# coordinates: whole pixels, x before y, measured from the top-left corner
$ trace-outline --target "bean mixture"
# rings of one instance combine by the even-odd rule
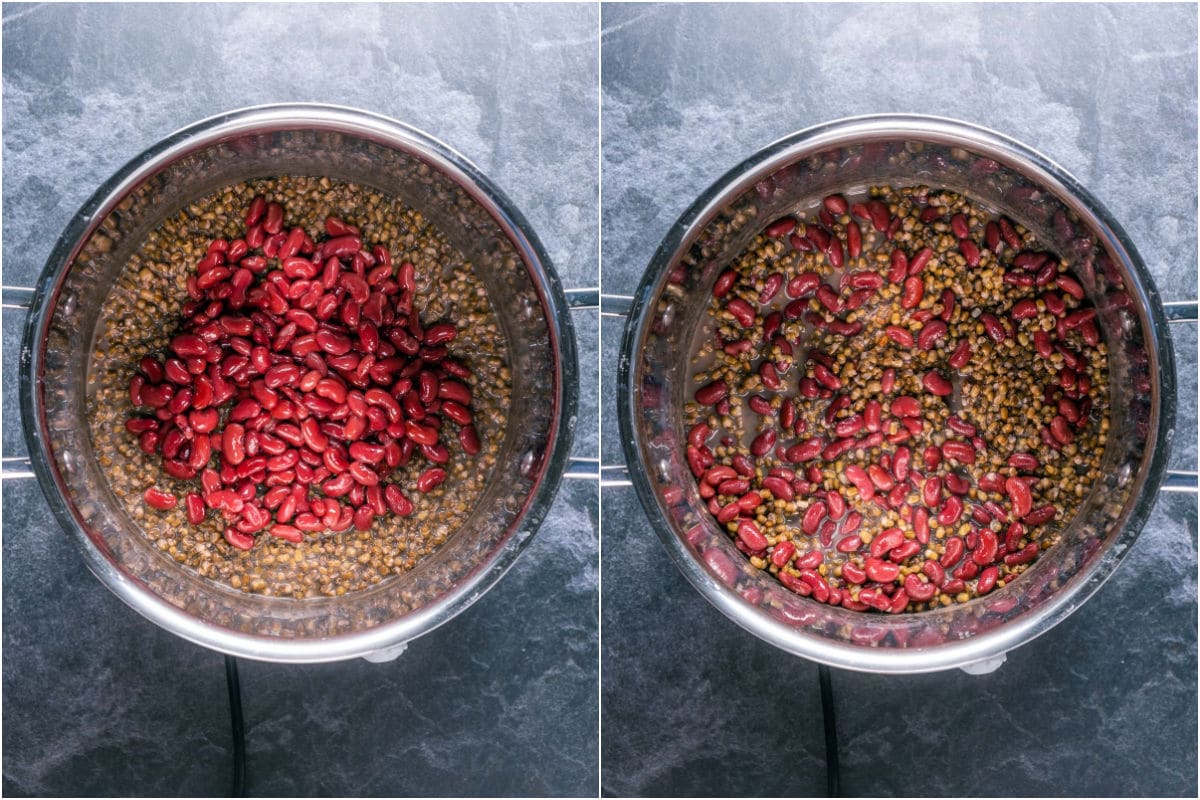
[[[792,592],[856,611],[915,612],[968,601],[1009,583],[1053,545],[1096,479],[1109,428],[1107,354],[1092,307],[1066,261],[1042,248],[1030,231],[1006,217],[993,215],[958,193],[919,188],[874,187],[861,199],[832,195],[810,212],[773,221],[716,279],[708,312],[712,322],[692,358],[698,387],[685,407],[687,460],[709,509],[756,568],[768,570]]]
[[[317,178],[285,177],[229,187],[184,209],[148,236],[105,301],[92,364],[88,411],[93,442],[115,495],[160,550],[201,574],[245,591],[295,597],[342,595],[410,569],[444,542],[481,497],[502,440],[510,387],[500,326],[471,265],[417,211],[366,187]]]

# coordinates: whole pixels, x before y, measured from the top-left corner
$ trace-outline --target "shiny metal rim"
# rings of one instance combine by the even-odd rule
[[[623,445],[633,484],[658,536],[687,580],[710,602],[740,626],[785,651],[829,665],[859,671],[905,674],[936,671],[993,659],[1049,630],[1084,603],[1110,576],[1137,537],[1156,500],[1165,471],[1174,424],[1176,384],[1171,344],[1161,299],[1149,273],[1131,241],[1105,207],[1062,167],[1026,145],[989,129],[954,120],[922,115],[869,115],[820,124],[775,141],[722,176],[680,217],[657,249],[634,296],[624,333],[618,369],[618,411]],[[1031,176],[1073,207],[1099,232],[1133,279],[1128,287],[1149,338],[1150,370],[1160,378],[1153,390],[1149,444],[1132,489],[1133,506],[1126,509],[1124,526],[1106,556],[1095,560],[1086,573],[1036,610],[996,629],[969,639],[926,648],[888,649],[837,644],[778,621],[752,607],[733,590],[713,578],[673,529],[651,486],[637,425],[637,369],[655,301],[670,268],[685,251],[691,240],[727,203],[776,170],[809,154],[834,146],[906,136],[947,145],[958,145],[993,158]]]
[[[548,511],[568,461],[578,400],[578,380],[575,341],[567,300],[549,257],[527,222],[507,197],[464,156],[428,134],[394,120],[357,109],[319,104],[283,104],[245,108],[208,118],[169,135],[126,164],[82,205],[58,240],[38,280],[25,327],[20,366],[20,399],[24,430],[34,472],[56,518],[80,548],[90,570],[123,601],[151,621],[191,642],[228,654],[265,661],[308,663],[342,660],[394,648],[445,623],[477,600],[503,576],[527,545]],[[346,635],[313,640],[274,638],[244,634],[198,620],[125,576],[88,538],[73,510],[51,456],[37,376],[42,368],[42,348],[53,304],[68,265],[96,225],[140,182],[183,155],[226,138],[259,132],[298,128],[337,131],[360,136],[417,156],[449,175],[492,215],[530,270],[544,307],[557,360],[555,410],[545,466],[511,535],[517,545],[500,549],[497,557],[475,572],[470,579],[425,608],[390,623]]]

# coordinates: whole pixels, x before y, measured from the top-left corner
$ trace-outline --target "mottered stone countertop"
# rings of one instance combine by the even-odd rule
[[[718,176],[769,141],[819,121],[880,111],[926,112],[971,120],[1016,137],[1061,163],[1096,194],[1132,236],[1166,300],[1196,298],[1196,11],[1194,6],[711,5],[293,6],[4,6],[4,284],[31,285],[68,218],[102,181],[146,146],[185,124],[233,107],[306,99],[357,106],[403,120],[444,140],[479,165],[529,218],[567,286],[596,285],[597,17],[602,25],[604,291],[630,294],[671,222]],[[675,571],[631,490],[565,482],[545,525],[510,573],[478,603],[385,666],[358,661],[303,667],[241,662],[251,794],[592,795],[597,791],[597,701],[601,702],[601,790],[608,795],[816,795],[824,792],[823,740],[815,667],[756,640],[710,606]],[[844,789],[848,794],[1194,795],[1196,784],[1196,500],[1179,494],[1162,497],[1126,562],[1086,606],[983,678],[955,672],[896,678],[834,671]],[[3,789],[6,794],[220,794],[229,790],[229,724],[221,658],[162,631],[116,600],[90,575],[31,480],[4,482]],[[582,377],[575,453],[621,462],[613,386],[622,320],[575,314]],[[1173,326],[1180,391],[1173,468],[1196,468],[1196,329]],[[17,400],[17,359],[22,319],[19,312],[3,315],[3,455],[25,454]],[[597,599],[597,511],[603,512],[603,606]],[[597,698],[597,610],[603,623],[602,677]]]
[[[1013,136],[1056,160],[1100,198],[1133,239],[1167,301],[1197,297],[1196,206],[1197,139],[1196,8],[1188,5],[635,5],[602,8],[603,274],[605,292],[630,295],[671,223],[717,178],[767,143],[818,122],[865,113],[914,112],[961,118]],[[1087,604],[1050,632],[1012,652],[1000,670],[983,677],[955,671],[901,678],[833,671],[843,790],[847,795],[1195,795],[1197,785],[1196,498],[1175,493],[1161,497],[1125,563]],[[758,641],[707,603],[682,577],[659,544],[631,488],[602,489],[602,791],[609,795],[819,795],[825,792],[823,736],[816,666]],[[1180,386],[1173,468],[1196,469],[1196,328],[1192,324],[1172,326]],[[604,318],[602,333],[604,463],[622,462],[614,389],[622,319]]]
[[[69,218],[101,183],[146,147],[180,127],[225,110],[269,102],[313,101],[358,107],[400,119],[445,141],[479,166],[528,218],[567,287],[597,286],[597,7],[508,5],[128,5],[80,6],[5,4],[3,11],[3,283],[31,286]],[[241,661],[248,753],[248,791],[259,795],[594,795],[597,790],[597,490],[594,482],[564,482],[543,527],[514,567],[489,594],[449,623],[419,639],[395,662],[287,666]],[[229,716],[222,657],[162,631],[117,600],[87,570],[32,480],[3,481],[3,790],[6,795],[220,795],[229,791],[231,768]],[[597,313],[575,313],[582,386],[574,453],[597,454]],[[25,455],[17,397],[17,367],[23,314],[3,314],[3,455]]]

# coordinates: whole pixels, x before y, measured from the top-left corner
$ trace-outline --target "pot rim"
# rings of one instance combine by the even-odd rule
[[[245,107],[205,118],[169,134],[126,163],[85,201],[59,237],[37,281],[26,320],[20,362],[20,409],[31,465],[54,516],[79,547],[90,571],[126,604],[157,625],[189,641],[220,652],[256,660],[290,663],[316,663],[349,659],[383,651],[397,653],[405,643],[433,630],[470,606],[498,582],[529,543],[552,504],[568,460],[578,404],[578,374],[575,339],[566,296],[548,255],[527,221],[510,199],[465,156],[426,132],[382,115],[350,107],[316,103],[286,103]],[[546,316],[552,347],[556,357],[554,403],[548,447],[540,473],[504,543],[462,582],[430,604],[390,622],[351,633],[313,639],[273,637],[239,632],[197,619],[126,576],[87,536],[72,510],[51,455],[38,379],[43,363],[42,345],[66,268],[101,221],[143,181],[182,156],[236,135],[286,129],[313,129],[347,133],[414,155],[448,176],[492,216],[529,270]]]
[[[915,114],[874,114],[839,119],[806,128],[776,140],[749,157],[714,181],[671,227],[654,254],[633,297],[618,362],[618,414],[623,446],[633,486],[656,534],[684,576],[711,604],[750,633],[792,654],[832,666],[857,671],[902,674],[930,672],[999,660],[1006,652],[1041,635],[1066,618],[1097,591],[1124,558],[1148,517],[1165,473],[1174,427],[1176,385],[1171,343],[1160,295],[1132,241],[1104,206],[1060,165],[1019,141],[982,126],[943,117]],[[725,205],[780,168],[807,155],[839,144],[908,136],[942,144],[958,144],[1010,164],[1019,164],[1059,197],[1071,197],[1083,206],[1106,244],[1134,279],[1126,288],[1135,301],[1157,385],[1153,385],[1147,449],[1133,482],[1124,524],[1102,557],[1095,558],[1078,580],[1071,581],[1037,609],[979,635],[931,647],[881,648],[837,643],[784,623],[750,605],[736,591],[717,580],[673,528],[649,481],[637,427],[638,409],[637,364],[647,334],[657,287],[694,237]]]

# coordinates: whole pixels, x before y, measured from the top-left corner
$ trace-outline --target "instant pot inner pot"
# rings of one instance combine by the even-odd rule
[[[225,139],[184,153],[145,177],[99,216],[75,250],[50,305],[42,371],[36,390],[41,392],[52,463],[70,513],[101,554],[120,571],[122,579],[135,582],[197,619],[242,633],[274,637],[322,637],[355,632],[403,617],[457,592],[471,591],[472,579],[507,548],[517,548],[530,531],[519,526],[529,498],[540,481],[554,428],[557,357],[551,326],[533,276],[506,232],[470,191],[427,159],[357,135],[314,129],[285,129]],[[504,442],[482,500],[439,550],[408,572],[340,598],[297,600],[248,595],[194,574],[154,548],[114,498],[93,453],[85,417],[88,360],[102,302],[131,255],[161,222],[188,204],[222,188],[249,180],[284,175],[315,176],[363,184],[395,197],[424,214],[470,262],[487,291],[504,331],[512,381],[512,397]],[[146,320],[146,324],[173,324],[162,320]]]
[[[681,550],[706,565],[707,595],[738,621],[748,625],[746,616],[769,615],[793,631],[781,630],[761,619],[750,626],[779,646],[799,652],[794,636],[814,637],[829,645],[870,645],[895,648],[929,647],[978,636],[1001,625],[1034,627],[1055,606],[1087,599],[1069,590],[1096,572],[1097,559],[1119,559],[1133,539],[1120,537],[1127,523],[1136,531],[1149,509],[1130,502],[1144,484],[1158,429],[1159,353],[1147,344],[1148,317],[1143,285],[1130,270],[1124,245],[1089,222],[1093,213],[1046,172],[1000,151],[970,150],[952,140],[863,136],[853,144],[811,149],[790,159],[780,144],[767,149],[762,165],[716,196],[701,214],[649,292],[640,342],[633,343],[633,427],[652,493]],[[707,511],[686,463],[682,408],[693,392],[688,361],[698,329],[709,321],[705,313],[717,275],[771,222],[784,215],[812,211],[829,193],[853,194],[887,184],[897,187],[922,185],[962,193],[1030,228],[1045,247],[1066,257],[1096,308],[1109,354],[1112,423],[1102,464],[1103,479],[1090,490],[1077,515],[1064,527],[1062,540],[1017,580],[987,596],[947,608],[897,616],[853,612],[796,596],[763,571],[753,568]],[[740,599],[716,585],[734,588]]]

